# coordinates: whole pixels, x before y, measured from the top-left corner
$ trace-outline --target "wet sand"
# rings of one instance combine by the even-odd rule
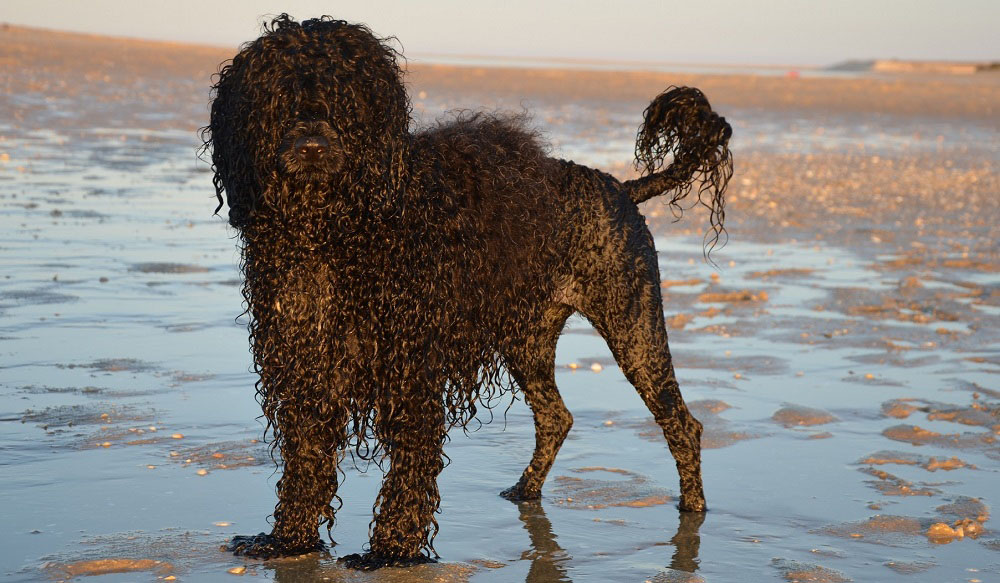
[[[726,204],[730,243],[703,261],[704,214],[693,208],[679,222],[655,199],[644,207],[660,253],[665,313],[684,396],[704,425],[706,493],[712,510],[703,516],[676,512],[677,477],[661,434],[591,327],[573,318],[558,347],[557,381],[576,421],[538,504],[513,505],[495,495],[516,480],[534,445],[530,413],[520,401],[468,438],[456,432],[447,448],[437,565],[367,574],[342,570],[333,558],[362,549],[379,475],[348,470],[332,554],[265,563],[239,559],[217,550],[230,536],[267,530],[276,481],[253,396],[233,234],[217,216],[207,165],[197,161],[197,128],[206,123],[210,76],[233,49],[123,40],[6,27],[0,30],[0,195],[0,464],[4,468],[1,580],[376,581],[989,581],[1000,577],[1000,538],[992,517],[1000,458],[1000,274],[1000,178],[1000,76],[838,75],[710,75],[439,66],[410,60],[408,81],[416,119],[427,124],[453,108],[527,109],[558,155],[629,177],[635,131],[647,101],[671,83],[699,86],[734,126],[735,175]]]

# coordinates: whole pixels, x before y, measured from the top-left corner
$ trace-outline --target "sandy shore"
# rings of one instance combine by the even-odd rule
[[[842,225],[865,219],[882,243],[903,251],[910,243],[899,239],[937,235],[964,240],[962,252],[976,253],[977,261],[995,264],[1000,185],[994,165],[1000,119],[1000,75],[936,76],[916,75],[790,78],[781,76],[711,75],[440,66],[411,62],[407,79],[416,108],[445,95],[430,108],[528,108],[556,104],[633,104],[635,125],[646,102],[667,85],[689,85],[701,88],[736,127],[737,174],[729,196],[730,226],[741,225],[744,235],[772,238],[779,233],[799,231],[804,235],[851,237]],[[110,38],[6,26],[0,33],[0,66],[5,92],[0,98],[0,116],[22,131],[37,123],[52,127],[126,127],[195,129],[207,121],[208,86],[220,63],[232,55],[234,49]],[[816,148],[845,125],[865,125],[868,134],[840,134],[837,148]],[[628,150],[608,170],[620,175],[632,175]],[[58,118],[45,118],[43,102],[52,100],[67,104]],[[748,127],[745,117],[780,118],[779,127]],[[786,130],[790,124],[800,142],[776,144],[769,138]],[[981,132],[970,136],[954,129],[956,121]],[[588,120],[601,127],[609,120]]]
[[[414,89],[482,93],[495,97],[512,96],[518,99],[541,95],[554,100],[579,100],[646,101],[669,85],[688,85],[702,88],[716,106],[788,111],[857,112],[917,116],[960,116],[978,120],[996,130],[1000,112],[1000,75],[938,76],[910,75],[859,77],[808,77],[792,78],[780,76],[594,71],[492,67],[465,67],[425,64],[418,59],[408,64],[409,80]],[[0,71],[4,71],[8,93],[35,90],[59,95],[86,96],[102,83],[132,89],[134,98],[156,99],[144,86],[181,79],[205,83],[221,62],[235,54],[235,48],[203,46],[102,37],[8,26],[0,32],[4,47],[0,53]],[[169,86],[161,97],[182,101],[200,96],[171,95]],[[13,73],[31,69],[37,75],[26,76]]]
[[[661,435],[596,333],[581,319],[572,320],[559,344],[556,378],[576,422],[538,504],[514,506],[494,494],[513,482],[530,455],[534,434],[529,411],[520,402],[470,439],[455,435],[441,483],[444,503],[437,548],[445,562],[404,572],[348,573],[325,555],[261,564],[216,551],[227,537],[269,529],[265,517],[273,506],[273,465],[262,442],[240,311],[238,258],[231,232],[217,216],[207,166],[196,160],[197,128],[206,123],[212,73],[236,49],[138,41],[8,27],[0,28],[0,251],[6,269],[0,288],[0,465],[11,470],[1,487],[11,527],[0,532],[0,577],[15,582],[135,573],[153,580],[231,581],[234,574],[279,581],[683,581],[773,580],[828,581],[991,580],[999,575],[1000,537],[991,518],[1000,452],[1000,274],[1000,75],[948,76],[872,75],[787,77],[439,66],[412,61],[407,79],[417,123],[430,123],[451,108],[527,109],[556,154],[629,177],[635,130],[647,101],[669,84],[699,86],[733,125],[736,172],[726,206],[730,245],[713,253],[718,269],[702,261],[703,214],[694,208],[678,223],[660,201],[644,207],[660,253],[665,313],[684,397],[705,426],[705,478],[711,513],[679,516],[673,507],[677,478]],[[378,478],[348,469],[333,555],[359,551],[366,535]]]

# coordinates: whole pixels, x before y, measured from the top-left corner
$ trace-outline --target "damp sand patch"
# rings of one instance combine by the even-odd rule
[[[107,391],[107,389],[93,386],[75,387],[60,387],[41,385],[27,385],[18,388],[18,391],[25,394],[40,395],[71,394],[92,397],[103,396]]]
[[[989,510],[980,499],[962,496],[957,498],[954,502],[936,507],[936,510],[939,514],[938,522],[930,525],[925,533],[929,541],[935,544],[947,544],[965,538],[977,539],[986,532],[984,525],[988,520],[990,516]]]
[[[850,522],[824,527],[809,532],[816,534],[823,534],[875,544],[901,547],[912,546],[920,537],[932,544],[946,544],[965,538],[976,539],[986,531],[984,525],[990,517],[989,510],[981,500],[959,495],[953,502],[938,506],[935,510],[937,514],[932,518],[918,518],[906,516],[876,515],[864,521]]]
[[[212,269],[202,266],[190,264],[163,262],[144,262],[133,264],[129,267],[129,271],[142,273],[173,274],[206,273]]]
[[[119,446],[151,445],[169,440],[171,435],[156,421],[157,413],[153,410],[130,406],[113,405],[98,402],[81,405],[71,405],[48,407],[41,410],[26,410],[21,417],[22,423],[31,423],[44,430],[47,436],[57,440],[58,446],[78,450],[108,448]]]
[[[705,284],[705,280],[698,278],[688,278],[690,279],[678,280],[661,280],[660,285],[661,289],[666,289],[676,287],[690,287],[699,286]]]
[[[175,371],[171,373],[171,379],[175,385],[190,383],[204,382],[215,378],[215,374],[205,373],[201,374],[195,373],[190,373],[179,371]]]
[[[984,399],[978,393],[974,392],[972,401],[969,405],[963,406],[915,398],[892,399],[883,403],[881,408],[883,416],[904,419],[917,412],[924,413],[928,421],[947,421],[963,425],[988,428],[1000,433],[1000,404]]]
[[[644,580],[648,583],[707,583],[704,578],[694,573],[690,573],[676,570],[659,573],[651,578]]]
[[[50,305],[66,303],[77,301],[79,297],[68,294],[39,289],[40,290],[13,290],[0,292],[0,308],[13,306],[44,305]]]
[[[771,418],[774,422],[780,424],[786,428],[805,427],[810,427],[832,423],[838,421],[836,417],[825,411],[798,405],[789,404],[783,407],[774,413]]]
[[[669,504],[674,499],[668,490],[655,486],[649,478],[626,469],[593,466],[573,469],[574,473],[590,476],[611,475],[615,479],[604,479],[593,477],[565,476],[555,476],[553,494],[557,497],[556,503],[570,508],[593,510],[615,507],[624,507],[639,508]]]
[[[866,483],[886,496],[932,496],[939,495],[941,491],[925,484],[916,485],[912,482],[906,480],[885,471],[871,467],[859,468],[860,471],[876,478],[876,480],[867,480]]]
[[[944,269],[974,271],[993,273],[1000,271],[1000,266],[997,262],[986,259],[976,259],[968,257],[948,257],[946,253],[932,256],[925,250],[919,249],[909,251],[892,258],[876,262],[873,267],[882,270],[889,271],[920,268],[927,270],[940,270]]]
[[[46,430],[53,430],[61,427],[70,428],[78,426],[96,425],[100,424],[105,425],[121,423],[138,423],[147,421],[153,418],[153,413],[130,406],[121,406],[104,403],[95,403],[82,405],[64,405],[49,407],[39,410],[27,409],[21,416],[21,423],[32,423]]]
[[[117,372],[125,372],[138,373],[151,372],[159,369],[156,365],[139,359],[131,358],[109,358],[105,359],[99,359],[88,363],[78,364],[73,363],[69,364],[58,364],[57,367],[67,369],[85,368],[98,372],[112,373]]]
[[[787,581],[791,583],[846,583],[854,581],[840,572],[823,566],[779,558],[774,558],[771,564],[781,575]]]
[[[920,407],[916,403],[920,401],[917,399],[905,398],[903,399],[895,399],[884,402],[881,406],[881,412],[883,416],[901,419],[907,418]]]
[[[116,373],[129,373],[136,374],[149,373],[156,377],[169,377],[174,386],[187,383],[201,382],[210,380],[216,376],[210,373],[192,373],[178,370],[166,371],[156,364],[139,359],[131,358],[105,358],[86,363],[56,364],[56,368],[69,369],[90,369],[91,371],[109,374]],[[135,390],[129,390],[121,391],[106,391],[118,397],[143,395],[149,391]]]
[[[989,456],[995,459],[1000,459],[1000,452],[996,451],[997,438],[991,434],[970,432],[942,434],[916,425],[902,424],[886,428],[882,433],[886,438],[915,445],[933,445],[944,448],[967,449],[981,449]]]
[[[190,447],[173,450],[169,453],[170,460],[180,464],[185,467],[197,467],[207,471],[228,470],[272,464],[268,446],[255,439],[243,441],[232,441],[215,443],[194,447]]]
[[[882,413],[886,416],[901,419],[906,419],[918,412],[923,413],[929,422],[947,422],[969,427],[983,427],[987,432],[942,433],[916,425],[902,424],[886,428],[882,433],[886,438],[918,445],[932,445],[949,448],[968,449],[977,449],[994,459],[1000,459],[1000,450],[997,446],[1000,429],[1000,406],[996,402],[985,399],[979,392],[973,392],[971,404],[963,406],[920,399],[894,399],[882,404]]]
[[[731,446],[742,441],[757,439],[768,435],[743,429],[738,425],[720,416],[721,413],[731,408],[729,404],[721,400],[708,399],[687,402],[687,406],[703,426],[701,444],[703,449],[718,449]],[[636,430],[640,438],[656,443],[663,443],[664,437],[662,429],[653,419],[649,418],[641,422],[625,425]]]
[[[960,318],[956,311],[964,308],[958,304],[950,306],[953,310],[942,309],[939,298],[926,298],[896,297],[896,292],[882,293],[856,288],[840,288],[834,291],[834,302],[838,309],[848,316],[860,317],[870,320],[891,320],[921,324],[928,324],[934,322],[957,322]]]
[[[72,579],[78,577],[94,576],[149,571],[160,579],[169,575],[173,570],[173,565],[164,561],[148,559],[106,558],[102,559],[85,560],[68,563],[50,563],[45,565],[45,570],[62,578]]]
[[[66,579],[127,573],[148,573],[150,579],[163,580],[171,575],[179,578],[196,566],[223,570],[220,564],[234,561],[234,557],[217,552],[219,535],[208,531],[194,531],[175,529],[167,529],[156,533],[137,531],[83,537],[77,550],[42,557],[41,571],[51,579]]]
[[[899,465],[920,467],[930,472],[934,472],[939,470],[948,471],[964,468],[977,469],[975,465],[966,462],[954,456],[948,458],[922,455],[913,453],[883,450],[871,454],[859,460],[857,464],[880,465]]]
[[[913,545],[915,537],[921,537],[923,532],[934,522],[928,519],[919,519],[907,516],[883,515],[879,514],[863,521],[850,522],[823,527],[810,532],[814,534],[828,535],[836,537],[889,546],[902,546]]]
[[[722,310],[713,306],[700,312],[690,313],[686,313],[682,312],[665,318],[666,324],[668,330],[676,331],[683,330],[686,326],[697,318],[710,319],[714,318],[719,315],[728,316],[732,314],[732,310],[728,309]]]
[[[751,279],[760,279],[766,281],[772,279],[795,278],[800,278],[810,276],[814,274],[816,270],[809,268],[777,268],[761,271],[757,271],[749,273],[745,277]]]
[[[891,560],[884,563],[884,566],[902,575],[915,575],[926,571],[937,566],[937,564],[932,562],[926,562],[918,561],[914,562],[900,561],[895,561]]]
[[[770,355],[728,356],[724,354],[713,354],[708,351],[677,350],[672,352],[675,365],[678,369],[704,369],[717,370],[744,375],[787,375],[790,369],[788,360]]]
[[[163,325],[162,327],[165,331],[173,333],[183,333],[196,332],[207,329],[210,325],[204,322],[188,322],[184,323]]]
[[[769,297],[766,291],[760,290],[735,290],[737,291],[707,292],[698,295],[697,301],[701,303],[715,303],[734,304],[759,303],[768,301]]]

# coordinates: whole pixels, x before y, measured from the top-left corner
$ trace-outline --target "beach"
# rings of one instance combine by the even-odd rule
[[[234,577],[282,581],[710,581],[990,581],[1000,578],[1000,536],[993,518],[1000,465],[1000,74],[940,75],[808,71],[732,74],[440,65],[413,56],[405,64],[416,129],[462,110],[525,112],[550,145],[550,153],[630,179],[636,131],[647,103],[669,85],[698,86],[732,126],[735,171],[726,202],[727,244],[704,256],[707,213],[695,206],[679,217],[663,200],[642,205],[659,252],[664,311],[684,400],[705,426],[703,467],[709,513],[679,514],[677,473],[662,435],[598,334],[580,316],[573,316],[558,346],[555,378],[575,422],[537,503],[512,504],[496,495],[516,481],[535,446],[531,412],[520,399],[494,409],[477,432],[452,431],[441,486],[437,564],[364,573],[343,569],[335,557],[362,551],[381,474],[347,467],[331,553],[261,563],[219,551],[231,536],[268,531],[277,478],[254,395],[235,232],[217,214],[209,164],[199,158],[199,128],[207,124],[212,75],[237,49],[111,38],[6,26],[0,30],[0,459],[3,470],[0,581],[232,581]]]

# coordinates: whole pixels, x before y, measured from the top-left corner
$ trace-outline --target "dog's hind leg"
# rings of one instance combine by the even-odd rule
[[[320,421],[318,414],[310,414],[305,406],[288,404],[278,414],[281,458],[283,462],[283,473],[277,484],[278,501],[273,515],[274,521],[271,534],[261,533],[255,536],[237,536],[230,541],[228,548],[233,554],[258,558],[268,558],[294,555],[327,550],[318,533],[321,522],[332,528],[335,510],[331,505],[338,488],[338,463],[341,455],[340,450],[346,439],[346,417]]]
[[[556,344],[566,320],[575,311],[572,307],[561,304],[552,304],[544,315],[542,322],[522,346],[509,351],[504,355],[507,368],[522,391],[526,400],[532,411],[535,423],[536,444],[532,459],[516,485],[501,492],[501,496],[513,501],[540,499],[542,486],[560,448],[572,425],[572,416],[564,404],[555,384],[554,367]]]
[[[700,445],[702,426],[692,415],[683,400],[673,368],[662,309],[658,269],[650,235],[644,229],[634,228],[630,237],[610,243],[622,260],[594,268],[600,271],[599,276],[591,278],[578,308],[591,322],[607,342],[624,375],[636,389],[663,432],[676,463],[680,479],[681,492],[679,508],[685,511],[702,511],[706,509],[701,476]]]

